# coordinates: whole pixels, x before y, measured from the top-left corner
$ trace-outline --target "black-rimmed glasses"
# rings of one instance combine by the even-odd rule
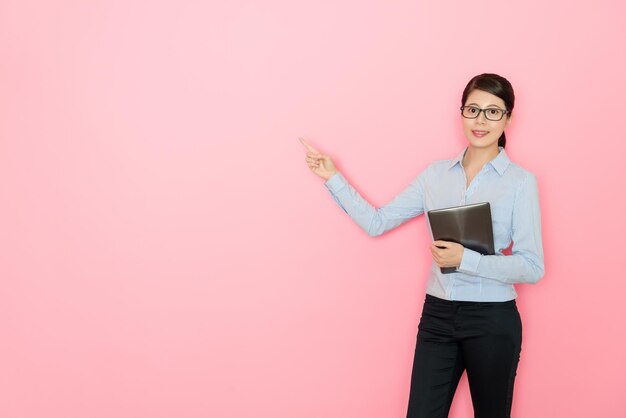
[[[477,118],[483,111],[485,118],[491,121],[498,121],[502,119],[504,115],[510,113],[509,111],[497,108],[490,108],[482,109],[475,106],[463,106],[460,108],[462,116],[469,119],[473,119]]]

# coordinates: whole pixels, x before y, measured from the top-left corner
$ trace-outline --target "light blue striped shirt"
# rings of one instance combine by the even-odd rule
[[[370,237],[378,236],[429,210],[489,201],[491,208],[496,255],[483,255],[465,247],[460,266],[455,273],[442,274],[438,265],[432,261],[425,293],[447,300],[476,301],[505,301],[517,298],[514,283],[536,283],[544,274],[544,260],[541,234],[540,209],[536,175],[511,162],[503,147],[499,147],[499,155],[484,165],[466,190],[467,181],[462,162],[466,148],[454,159],[434,161],[401,192],[388,203],[377,209],[368,202],[349,184],[341,173],[337,173],[324,183],[335,201]],[[510,255],[502,254],[513,243]]]

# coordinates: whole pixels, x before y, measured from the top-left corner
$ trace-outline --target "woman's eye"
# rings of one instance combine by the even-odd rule
[[[491,109],[490,108],[489,113],[494,116],[499,114],[500,110],[496,109]]]
[[[473,107],[469,107],[469,111],[470,113],[475,114],[478,110],[477,108]]]

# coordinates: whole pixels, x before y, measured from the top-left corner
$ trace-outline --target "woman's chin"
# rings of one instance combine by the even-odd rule
[[[471,137],[467,139],[469,143],[473,148],[485,148],[497,147],[497,143],[498,141],[496,138],[495,140],[491,138],[488,139],[484,138],[475,138]]]

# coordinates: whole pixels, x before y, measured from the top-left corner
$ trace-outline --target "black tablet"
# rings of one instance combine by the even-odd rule
[[[474,204],[431,210],[426,213],[428,221],[429,231],[433,240],[441,240],[455,242],[460,244],[467,248],[474,250],[484,255],[495,255],[491,213],[489,201]],[[440,268],[442,273],[451,273],[456,271],[455,267]]]

